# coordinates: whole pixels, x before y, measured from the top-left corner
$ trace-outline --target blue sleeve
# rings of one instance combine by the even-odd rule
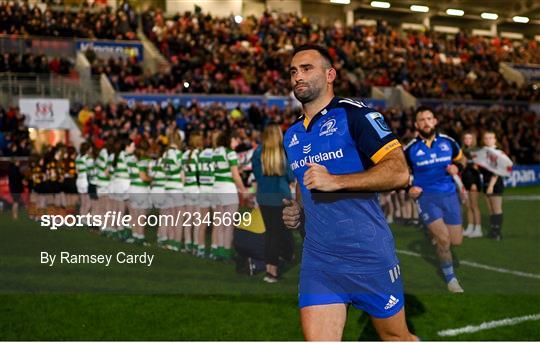
[[[461,152],[461,149],[459,145],[456,140],[451,140],[452,154],[452,159],[454,159],[460,156]]]
[[[401,145],[385,121],[383,115],[369,108],[347,108],[347,115],[349,130],[351,136],[355,143],[358,150],[373,162],[376,163],[388,152]]]

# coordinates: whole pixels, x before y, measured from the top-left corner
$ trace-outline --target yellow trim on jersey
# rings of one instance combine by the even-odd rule
[[[460,149],[458,156],[456,156],[453,160],[453,161],[457,161],[461,159],[463,156],[462,150]]]
[[[303,121],[303,125],[306,130],[308,126],[309,126],[310,120],[307,116],[306,116],[305,116]]]
[[[374,154],[371,156],[371,160],[376,164],[377,163],[385,156],[390,152],[395,149],[399,147],[401,147],[401,145],[397,139],[395,139],[386,144],[381,148]]]

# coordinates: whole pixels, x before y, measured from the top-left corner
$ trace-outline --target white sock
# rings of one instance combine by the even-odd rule
[[[474,230],[481,230],[481,226],[482,225],[478,224],[474,226]]]
[[[469,223],[466,228],[466,231],[472,231],[473,229],[473,224]]]

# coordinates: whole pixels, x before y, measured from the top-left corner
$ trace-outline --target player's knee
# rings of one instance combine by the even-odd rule
[[[450,237],[445,235],[446,236],[439,236],[436,238],[437,244],[440,248],[448,249],[450,246],[451,242]]]
[[[413,335],[409,332],[408,331],[402,332],[396,332],[388,331],[386,332],[380,332],[379,335],[382,341],[412,341],[416,340]]]
[[[452,240],[452,246],[459,246],[461,245],[463,241],[463,237],[461,236],[457,237],[453,237]]]

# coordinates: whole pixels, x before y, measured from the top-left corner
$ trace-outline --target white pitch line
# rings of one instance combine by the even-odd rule
[[[509,200],[528,201],[539,201],[540,199],[540,195],[535,195],[537,194],[533,195],[512,195],[506,196],[505,195],[504,200]]]
[[[460,260],[460,264],[475,268],[477,268],[492,271],[507,274],[536,279],[540,279],[540,275],[536,274],[519,271],[502,268],[486,265],[470,261]],[[406,255],[417,257],[421,257],[422,255],[418,253],[410,251],[397,249],[396,252],[401,254]]]
[[[465,333],[472,333],[504,326],[511,326],[516,325],[522,322],[540,320],[540,313],[529,315],[519,317],[509,318],[505,318],[500,320],[496,320],[488,322],[484,322],[479,325],[474,326],[470,325],[460,328],[443,330],[438,332],[438,336],[454,336]]]

